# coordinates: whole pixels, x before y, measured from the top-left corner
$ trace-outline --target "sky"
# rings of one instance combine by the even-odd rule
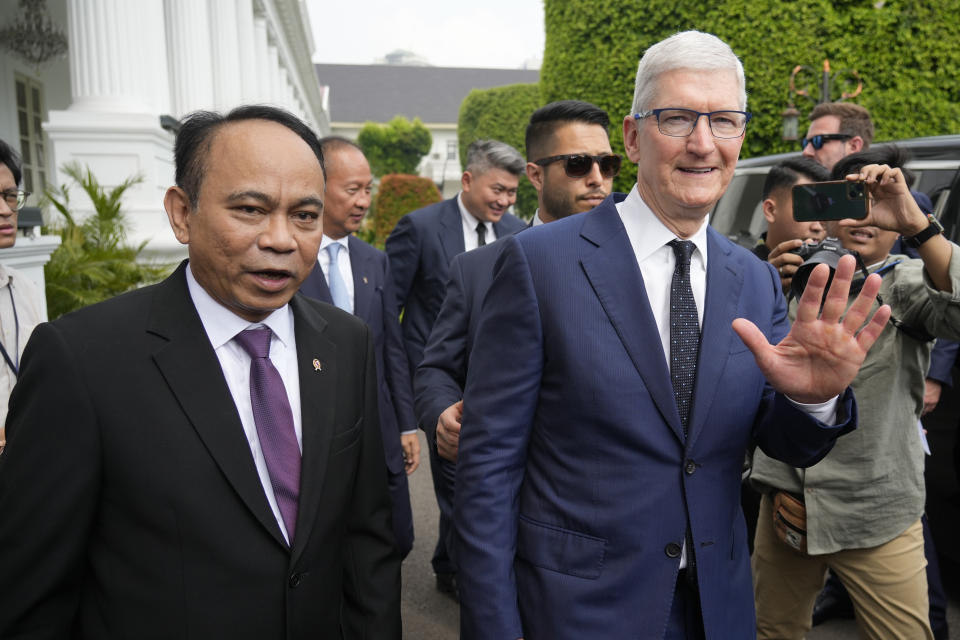
[[[525,63],[537,68],[542,58],[544,43],[543,0],[485,0],[473,3],[462,3],[455,0],[306,0],[315,42],[314,62],[333,64],[371,64],[397,48],[412,51],[434,66],[512,68],[523,68]]]

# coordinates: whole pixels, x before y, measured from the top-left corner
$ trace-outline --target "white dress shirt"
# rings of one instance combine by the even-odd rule
[[[532,221],[532,226],[534,227],[539,226],[546,223],[543,221],[539,215],[539,207],[535,212]]]
[[[278,525],[289,544],[289,538],[273,490],[268,470],[259,441],[250,398],[250,371],[251,359],[246,350],[233,340],[234,336],[247,328],[270,327],[272,334],[269,357],[281,376],[291,408],[298,445],[302,452],[302,423],[293,314],[288,304],[272,313],[260,323],[252,323],[236,315],[211,297],[196,280],[188,263],[186,274],[188,290],[210,342],[218,358],[227,384],[236,406],[249,447],[264,491]]]
[[[354,282],[352,274],[352,264],[350,259],[348,237],[347,235],[337,240],[330,238],[324,234],[322,238],[321,246],[318,255],[318,262],[329,288],[330,279],[329,275],[330,255],[326,247],[333,243],[339,243],[342,247],[338,254],[338,269],[348,294],[350,308],[347,310],[352,314],[355,309],[355,295]]]
[[[668,243],[677,238],[656,216],[639,195],[635,184],[627,197],[616,205],[639,266],[647,296],[658,330],[668,369],[670,364],[670,290],[676,263],[674,251]],[[690,274],[690,284],[697,308],[699,323],[702,329],[706,288],[708,219],[706,215],[700,227],[689,239],[696,247],[691,257]],[[835,424],[838,398],[817,404],[798,403],[788,398],[793,404],[813,417],[827,424]],[[684,542],[680,568],[686,567],[686,547]]]
[[[469,212],[463,204],[461,192],[457,197],[457,202],[461,215],[464,238],[465,251],[469,251],[477,248],[478,244],[477,226],[480,221]],[[486,229],[485,239],[485,243],[490,244],[496,240],[496,235],[493,224],[485,220],[484,225]]]

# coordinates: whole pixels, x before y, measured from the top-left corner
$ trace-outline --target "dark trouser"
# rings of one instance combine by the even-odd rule
[[[428,446],[434,489],[440,513],[438,531],[438,540],[432,560],[433,569],[436,574],[455,574],[457,570],[453,555],[452,547],[454,534],[453,525],[453,508],[455,469],[456,465],[440,457],[435,446]]]
[[[705,636],[698,590],[694,581],[689,579],[685,570],[681,570],[678,577],[664,640],[703,640]]]
[[[388,485],[392,506],[392,521],[397,550],[404,559],[412,549],[414,538],[413,518],[409,494],[408,477],[403,469],[399,474],[388,473]]]

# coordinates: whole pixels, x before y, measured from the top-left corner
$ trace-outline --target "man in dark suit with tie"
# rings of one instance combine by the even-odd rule
[[[386,250],[395,287],[397,310],[403,313],[402,334],[412,375],[422,359],[426,343],[444,298],[447,276],[454,256],[494,241],[522,228],[524,223],[507,211],[515,202],[519,178],[525,166],[522,156],[507,144],[493,140],[478,140],[469,145],[460,194],[452,198],[409,213],[400,220],[386,241]],[[444,481],[440,460],[434,447],[429,452],[435,492],[440,508],[439,539],[432,561],[438,589],[456,596],[455,568],[447,547],[451,529],[448,517],[452,510],[452,495],[449,482]]]
[[[339,136],[320,139],[326,171],[326,183],[322,241],[317,263],[301,287],[300,292],[315,299],[330,303],[362,319],[371,328],[377,365],[379,411],[393,510],[393,526],[398,549],[405,558],[413,546],[414,533],[407,478],[419,465],[420,446],[414,416],[409,367],[400,334],[386,254],[352,235],[359,228],[370,206],[373,177],[364,154],[355,143]]]
[[[752,439],[763,450],[800,466],[816,463],[855,422],[855,405],[847,387],[890,314],[884,307],[865,322],[880,281],[869,278],[858,301],[844,314],[853,260],[841,261],[821,314],[820,297],[827,280],[826,266],[813,273],[797,321],[789,328],[779,280],[773,268],[708,228],[706,218],[732,177],[748,119],[743,66],[727,45],[712,35],[686,31],[650,47],[638,67],[633,114],[623,119],[625,150],[638,167],[637,184],[628,195],[614,194],[594,210],[506,238],[482,310],[468,370],[457,469],[455,504],[463,638],[750,638],[755,634],[752,587],[739,495],[744,454]]]
[[[176,182],[163,201],[176,237],[188,247],[189,258],[166,280],[38,326],[27,347],[19,381],[11,397],[7,448],[0,461],[0,580],[6,589],[0,611],[0,638],[38,638],[400,638],[399,561],[390,527],[390,507],[377,412],[375,360],[369,328],[348,313],[294,294],[315,263],[322,233],[324,179],[320,144],[308,127],[291,114],[269,107],[250,105],[222,115],[201,111],[185,119],[175,141]]]
[[[612,181],[620,170],[621,156],[612,153],[609,140],[609,117],[605,111],[590,103],[573,100],[553,102],[538,109],[531,116],[526,130],[527,176],[538,192],[538,208],[530,227],[534,227],[590,210],[601,203],[612,191]],[[456,256],[451,266],[444,302],[433,328],[424,356],[415,376],[415,404],[418,420],[426,432],[428,441],[452,469],[445,476],[454,477],[462,409],[463,388],[467,373],[469,356],[476,333],[481,303],[493,277],[493,268],[504,242],[497,242],[482,248]]]

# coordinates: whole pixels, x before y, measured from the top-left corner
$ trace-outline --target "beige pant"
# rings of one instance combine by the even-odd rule
[[[873,548],[845,550],[829,554],[812,556],[800,553],[779,540],[774,532],[771,499],[764,495],[761,502],[752,563],[759,639],[802,640],[812,624],[812,612],[816,598],[823,586],[828,567],[836,574],[850,594],[861,634],[868,639],[933,640],[929,623],[929,610],[922,529],[920,519],[891,541]]]

